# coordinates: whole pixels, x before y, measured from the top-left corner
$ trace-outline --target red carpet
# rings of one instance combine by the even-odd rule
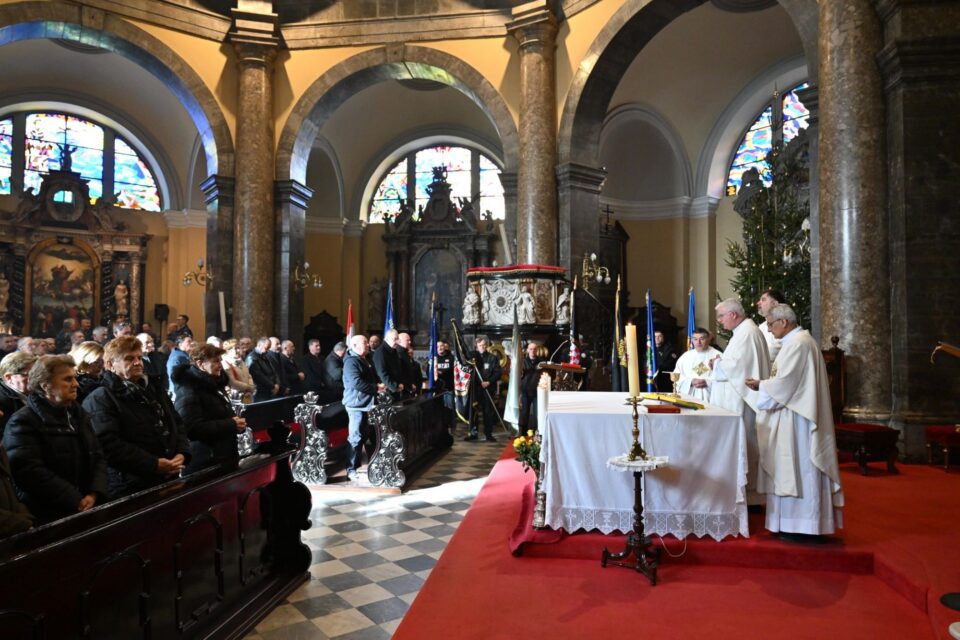
[[[623,537],[586,534],[563,536],[543,531],[523,546],[523,556],[512,556],[509,541],[517,542],[525,534],[518,524],[524,506],[522,496],[532,479],[513,459],[508,447],[393,637],[407,640],[430,638],[580,638],[633,636],[667,638],[835,638],[948,639],[947,625],[960,619],[960,613],[941,606],[939,596],[948,591],[960,591],[960,508],[960,474],[923,466],[903,466],[898,477],[875,472],[867,477],[860,476],[854,464],[841,467],[848,506],[843,510],[846,528],[834,543],[818,547],[784,544],[762,531],[761,522],[752,519],[750,540],[690,540],[683,558],[661,557],[658,586],[652,588],[643,577],[621,567],[600,568],[599,555],[604,545],[619,551]],[[684,543],[667,538],[670,553],[679,553]]]

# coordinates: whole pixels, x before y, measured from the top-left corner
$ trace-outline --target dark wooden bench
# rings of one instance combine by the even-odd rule
[[[942,455],[944,469],[949,468],[950,460],[950,449],[960,449],[960,425],[938,425],[925,428],[926,444],[928,455],[928,463],[933,464],[935,450]]]
[[[895,464],[898,454],[897,443],[899,439],[899,432],[892,428],[880,425],[860,423],[837,423],[835,427],[838,450],[852,453],[859,466],[862,475],[867,475],[867,461],[886,461],[888,472],[894,474],[898,473]]]

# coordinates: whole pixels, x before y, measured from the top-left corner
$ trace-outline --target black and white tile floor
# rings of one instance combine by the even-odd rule
[[[497,443],[461,441],[465,431],[458,427],[453,447],[418,477],[404,494],[387,496],[356,492],[314,491],[313,527],[302,535],[314,553],[310,579],[265,618],[245,640],[365,640],[390,638],[501,454],[509,438],[500,431]]]

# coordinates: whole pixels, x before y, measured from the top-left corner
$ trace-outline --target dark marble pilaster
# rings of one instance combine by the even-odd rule
[[[849,421],[888,421],[890,416],[890,311],[884,146],[878,132],[883,131],[884,117],[880,76],[875,57],[881,46],[880,22],[870,0],[819,3],[819,91],[820,265],[822,338],[837,335],[847,354],[846,402],[843,413]]]
[[[275,191],[276,249],[276,293],[274,313],[274,325],[276,333],[294,340],[298,349],[301,345],[304,323],[304,290],[296,285],[293,278],[297,265],[304,265],[305,215],[308,203],[314,191],[294,180],[276,181]],[[322,270],[322,265],[311,265],[310,273],[315,273]]]
[[[517,263],[555,265],[557,260],[557,199],[554,173],[556,165],[556,117],[555,56],[557,19],[545,1],[534,9],[527,5],[514,10],[512,22],[507,25],[508,32],[516,38],[520,44],[519,168],[517,180]]]
[[[214,277],[213,283],[204,298],[205,336],[221,335],[219,293],[223,292],[224,296],[227,325],[226,335],[242,335],[232,331],[233,309],[236,303],[233,296],[234,280],[234,178],[226,176],[213,175],[204,180],[200,185],[205,197],[205,204],[207,211],[207,263]]]
[[[235,50],[239,67],[236,137],[236,167],[233,292],[234,334],[246,336],[270,335],[274,333],[275,243],[275,229],[273,195],[274,147],[272,66],[280,41],[276,38],[277,16],[233,9],[234,26],[228,37]]]
[[[884,26],[885,45],[878,58],[883,76],[887,115],[886,129],[890,238],[890,264],[892,319],[892,342],[891,349],[893,409],[892,424],[901,429],[908,458],[925,458],[924,425],[954,423],[960,415],[960,360],[941,355],[931,364],[930,353],[939,340],[956,344],[960,339],[960,229],[956,222],[960,198],[960,128],[956,127],[960,107],[960,2],[909,2],[886,0],[876,3]]]
[[[559,230],[559,265],[567,269],[569,278],[580,271],[582,255],[596,252],[599,248],[600,236],[600,198],[601,186],[607,174],[602,168],[590,167],[574,163],[567,163],[557,167]]]

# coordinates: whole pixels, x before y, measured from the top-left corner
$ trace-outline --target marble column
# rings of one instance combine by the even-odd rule
[[[826,349],[830,336],[838,336],[847,355],[846,400],[843,415],[848,421],[887,422],[890,417],[890,314],[886,180],[883,142],[884,112],[880,75],[875,58],[882,45],[880,23],[870,0],[819,3],[819,91],[820,267],[822,342]]]
[[[808,126],[806,133],[808,138],[809,194],[810,248],[811,288],[810,294],[811,308],[810,331],[818,342],[829,341],[829,336],[822,338],[821,305],[820,240],[819,189],[819,87],[811,82],[809,87],[798,92],[799,97],[809,113]]]
[[[212,175],[201,183],[201,189],[204,194],[207,213],[207,249],[206,253],[208,268],[214,278],[209,290],[204,297],[205,336],[222,335],[240,337],[247,335],[232,330],[232,311],[235,304],[233,295],[234,285],[234,196],[235,181],[232,177]],[[224,333],[221,326],[219,300],[221,291],[224,297],[227,329]]]
[[[277,334],[293,339],[299,349],[305,323],[304,314],[304,290],[294,282],[293,277],[297,266],[304,264],[305,215],[308,203],[313,194],[313,190],[293,180],[277,181],[275,190],[276,214],[277,265],[276,274],[276,295],[274,313],[274,324]],[[323,265],[311,264],[309,273],[323,275]]]
[[[960,129],[955,125],[960,109],[960,2],[922,3],[899,0],[880,0],[875,4],[884,26],[885,45],[879,56],[886,97],[886,130],[890,233],[890,283],[892,311],[892,425],[902,430],[905,453],[909,458],[922,460],[926,457],[924,427],[931,424],[953,424],[960,413],[960,360],[939,354],[933,364],[929,356],[939,340],[955,344],[960,340],[960,289],[956,275],[960,272],[960,225],[956,225],[957,205],[960,200]]]
[[[236,135],[233,287],[233,333],[238,336],[256,336],[274,334],[275,247],[274,196],[274,130],[272,68],[279,42],[275,35],[277,15],[234,10],[234,27],[228,37],[236,52],[239,68]]]
[[[519,41],[520,68],[519,167],[517,178],[517,254],[514,259],[519,265],[527,263],[553,265],[557,264],[557,203],[555,178],[556,156],[556,116],[555,55],[557,19],[544,1],[533,8],[528,4],[514,9],[512,22],[507,25],[508,32]]]
[[[575,274],[579,274],[583,255],[597,252],[600,240],[600,198],[601,188],[606,176],[606,170],[575,163],[567,163],[557,167],[559,224],[559,265],[566,268],[571,279]]]
[[[130,263],[129,292],[129,320],[132,324],[135,330],[135,334],[140,332],[141,325],[143,322],[142,308],[143,292],[143,267],[146,257],[141,253],[135,252],[129,254]]]
[[[511,261],[516,264],[517,252],[517,172],[500,172],[499,178],[503,191],[506,218],[504,222],[507,239],[512,242],[510,249]]]

